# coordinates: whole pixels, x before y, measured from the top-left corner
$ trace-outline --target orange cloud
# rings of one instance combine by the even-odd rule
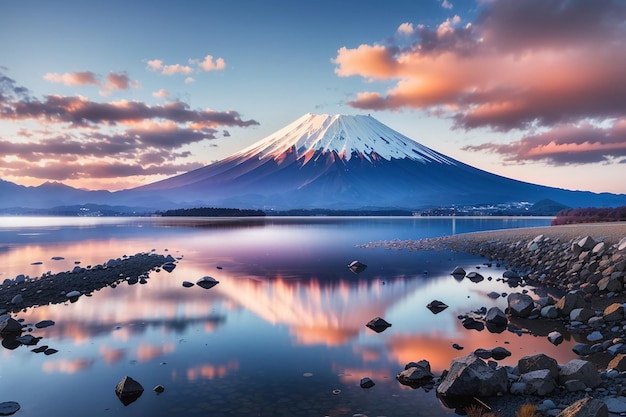
[[[62,83],[66,85],[89,85],[87,84],[99,85],[99,82],[96,76],[93,72],[83,71],[85,72],[66,73],[62,74],[54,73],[49,73],[45,74],[43,78],[48,81],[58,83]]]

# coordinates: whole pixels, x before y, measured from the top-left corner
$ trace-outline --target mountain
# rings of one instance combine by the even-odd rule
[[[0,180],[0,208],[21,206],[34,208],[88,204],[113,205],[158,210],[194,207],[227,207],[245,209],[280,210],[303,209],[356,210],[398,209],[417,210],[428,208],[475,205],[492,205],[513,202],[535,203],[548,199],[570,207],[613,207],[626,205],[626,195],[573,191],[527,183],[492,174],[468,165],[421,145],[369,116],[325,115],[306,114],[292,123],[241,151],[211,165],[157,182],[117,192],[79,190],[56,183],[47,183],[37,187],[25,187]]]
[[[140,199],[142,203],[157,198],[192,205],[284,210],[298,208],[353,209],[364,208],[419,208],[456,205],[493,204],[515,201],[527,201],[532,203],[548,198],[572,207],[589,206],[616,206],[626,203],[626,195],[572,191],[522,182],[489,173],[465,164],[422,145],[383,124],[370,116],[324,115],[306,114],[292,123],[245,149],[216,163],[161,181],[123,192],[127,196]]]

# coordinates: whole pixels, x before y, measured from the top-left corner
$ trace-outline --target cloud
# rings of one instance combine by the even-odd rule
[[[78,72],[61,74],[57,73],[46,73],[43,77],[45,80],[56,83],[61,83],[68,86],[74,86],[95,85],[101,88],[99,93],[103,96],[109,96],[113,91],[120,90],[129,90],[132,86],[136,88],[140,85],[130,80],[127,74],[123,72],[118,73],[110,72],[103,81],[99,75],[89,71],[82,71]]]
[[[196,59],[189,59],[188,61],[189,65],[183,64],[171,64],[167,65],[161,60],[159,59],[147,60],[147,68],[149,71],[158,72],[164,75],[187,74],[222,70],[226,68],[226,61],[222,58],[213,59],[215,58],[211,55],[206,55],[204,59],[200,60]],[[195,81],[192,77],[187,77],[184,82],[187,83]]]
[[[9,126],[21,121],[29,122],[17,127],[15,135],[0,136],[0,178],[31,178],[44,180],[75,181],[90,179],[96,181],[116,177],[120,183],[138,185],[139,179],[154,176],[161,178],[201,167],[203,163],[194,158],[188,146],[226,136],[224,127],[247,127],[259,124],[254,119],[243,119],[236,110],[218,111],[210,109],[193,109],[185,102],[175,101],[160,105],[150,105],[144,102],[123,100],[104,102],[97,102],[81,96],[48,95],[40,99],[31,95],[27,89],[0,73],[0,122],[10,122]],[[121,88],[131,85],[130,79],[125,76],[106,80]],[[165,90],[160,90],[157,95],[165,95]]]
[[[100,82],[97,77],[93,72],[85,71],[84,72],[66,73],[62,74],[54,73],[46,73],[43,77],[45,80],[56,83],[61,83],[68,86],[75,85],[100,85]]]
[[[162,98],[169,97],[170,95],[170,94],[167,90],[163,89],[161,89],[157,91],[152,93],[152,96],[156,98]]]
[[[534,125],[550,126],[562,123],[574,123],[587,118],[605,119],[619,117],[626,112],[626,83],[622,82],[626,69],[626,3],[604,0],[591,3],[584,0],[526,1],[499,0],[481,3],[478,18],[466,24],[457,14],[434,28],[405,23],[397,30],[404,35],[412,26],[417,40],[409,47],[393,44],[360,45],[354,48],[341,47],[333,60],[339,77],[359,76],[369,80],[394,81],[395,85],[384,92],[364,90],[349,104],[357,108],[376,110],[410,108],[437,112],[453,119],[458,127],[469,129],[483,127],[504,131],[527,128]]]
[[[226,68],[226,64],[223,58],[218,58],[214,61],[212,55],[207,55],[202,61],[197,64],[199,68],[205,71],[209,71],[222,70]]]
[[[451,9],[453,8],[453,4],[447,0],[443,0],[441,3],[442,8],[447,9]]]
[[[601,127],[585,122],[578,126],[570,125],[560,125],[548,131],[532,135],[525,136],[519,140],[508,144],[486,143],[479,145],[470,145],[462,149],[472,151],[487,151],[502,155],[508,161],[519,163],[530,161],[544,162],[554,165],[564,165],[594,163],[609,163],[626,157],[626,119],[617,120],[609,127]]]

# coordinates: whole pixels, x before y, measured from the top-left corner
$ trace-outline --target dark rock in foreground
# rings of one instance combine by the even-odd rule
[[[392,325],[380,317],[376,317],[368,322],[366,325],[369,328],[378,333],[380,333],[385,330]]]
[[[0,416],[6,416],[11,415],[15,413],[20,410],[21,407],[20,407],[19,403],[12,401],[6,401],[8,402],[4,402],[0,403]]]
[[[117,385],[115,388],[115,392],[118,397],[122,403],[126,406],[135,401],[140,397],[144,390],[141,384],[129,376],[125,376]]]

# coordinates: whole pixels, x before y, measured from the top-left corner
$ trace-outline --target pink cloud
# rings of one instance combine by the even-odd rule
[[[163,89],[161,89],[157,91],[152,93],[152,96],[156,98],[162,98],[169,97],[170,95],[170,94],[167,90]]]
[[[506,160],[518,163],[529,161],[541,161],[556,165],[592,163],[608,163],[614,160],[626,158],[626,119],[620,119],[608,127],[601,127],[586,123],[579,125],[560,125],[546,132],[525,136],[519,140],[507,144],[489,143],[464,147],[463,150],[476,151],[487,151],[502,155]]]
[[[206,71],[223,70],[227,66],[223,58],[218,58],[214,61],[212,55],[207,55],[204,60],[198,63],[198,67],[203,70]]]
[[[349,104],[358,108],[375,110],[409,108],[439,112],[455,119],[457,126],[465,128],[488,127],[498,130],[525,128],[534,124],[546,126],[590,118],[604,119],[618,117],[626,112],[626,83],[622,82],[626,69],[626,4],[604,1],[592,4],[585,1],[502,0],[483,3],[481,12],[475,21],[465,23],[458,15],[448,19],[432,30],[420,24],[414,28],[419,40],[408,48],[387,44],[361,45],[355,48],[340,47],[334,60],[336,74],[342,77],[359,76],[369,80],[395,81],[396,85],[386,91],[361,93]],[[410,28],[409,23],[401,25],[405,32]]]
[[[74,85],[100,85],[100,82],[97,77],[93,72],[85,71],[81,71],[83,72],[67,73],[62,74],[56,73],[46,73],[43,77],[45,80],[56,83],[61,83],[69,86]]]

